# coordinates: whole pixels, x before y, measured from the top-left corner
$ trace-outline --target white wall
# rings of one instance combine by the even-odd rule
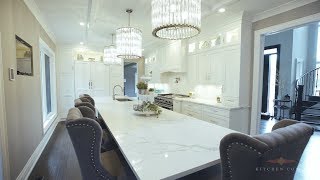
[[[293,39],[292,64],[291,83],[291,94],[295,94],[296,79],[298,78],[306,72],[306,61],[308,57],[308,51],[307,53],[308,43],[308,28],[309,27],[305,26],[303,27],[297,28],[293,30]],[[297,70],[297,66],[299,67],[298,72]]]
[[[2,180],[4,177],[4,171],[3,173],[4,168],[3,163],[4,161],[3,156],[3,152],[2,152],[4,147],[2,146],[6,143],[2,142],[5,141],[5,137],[4,136],[6,133],[1,132],[5,129],[4,121],[5,123],[5,114],[4,116],[5,110],[5,105],[3,97],[4,97],[4,92],[3,77],[2,72],[3,74],[3,66],[2,57],[2,53],[1,42],[0,44],[0,180]],[[0,43],[1,41],[1,31],[0,33]]]
[[[2,34],[1,42],[3,50],[3,65],[4,69],[3,76],[5,91],[6,123],[9,158],[10,162],[10,169],[11,179],[15,179],[19,174],[41,141],[44,135],[43,128],[42,115],[40,69],[39,36],[55,51],[55,44],[49,37],[27,6],[25,5],[24,1],[18,0],[2,0],[0,7],[0,30]],[[33,60],[34,76],[16,76],[16,81],[9,81],[7,69],[11,67],[15,69],[17,68],[16,59],[15,34],[22,38],[33,47]]]
[[[280,63],[279,74],[280,78],[279,89],[279,93],[278,98],[280,99],[287,94],[288,94],[292,97],[293,97],[291,93],[291,82],[292,82],[291,78],[292,58],[293,35],[293,34],[293,30],[283,32],[279,33],[267,36],[266,35],[265,43],[265,47],[270,46],[281,44],[280,51]]]
[[[308,45],[307,52],[308,54],[306,63],[306,67],[305,72],[308,72],[313,70],[316,68],[317,54],[317,49],[318,31],[318,27],[319,27],[318,23],[314,23],[309,25],[308,26]]]

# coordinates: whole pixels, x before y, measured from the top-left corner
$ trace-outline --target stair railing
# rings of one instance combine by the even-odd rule
[[[296,83],[297,89],[299,85],[303,85],[303,100],[308,100],[306,99],[310,96],[315,96],[316,94],[316,90],[317,90],[319,85],[320,67],[317,68],[308,72],[303,75],[298,79],[297,79]]]
[[[295,112],[296,120],[301,120],[301,114],[303,110],[303,101],[307,101],[310,96],[314,96],[316,95],[319,83],[320,67],[317,68],[306,73],[296,80],[296,88],[295,107]]]

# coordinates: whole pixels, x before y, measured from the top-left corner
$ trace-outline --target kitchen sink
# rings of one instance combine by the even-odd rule
[[[117,101],[123,102],[132,101],[131,99],[125,98],[116,98]]]

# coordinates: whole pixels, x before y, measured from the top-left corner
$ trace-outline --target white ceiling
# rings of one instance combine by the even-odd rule
[[[128,16],[125,12],[125,8],[132,8],[134,11],[131,17],[131,25],[142,30],[143,34],[143,46],[145,47],[155,43],[159,43],[162,41],[153,37],[151,33],[151,0],[92,0],[92,4],[91,13],[88,13],[88,5],[91,0],[34,0],[37,5],[49,28],[54,34],[58,44],[78,44],[82,41],[86,41],[87,46],[94,46],[102,49],[104,46],[111,43],[111,33],[114,33],[117,28],[127,25]],[[227,11],[238,12],[243,11],[247,11],[250,15],[254,15],[292,1],[290,0],[202,0],[202,10],[204,15],[215,13],[218,7],[227,5]],[[80,20],[86,22],[88,14],[90,14],[90,27],[87,34],[85,27],[79,25]]]

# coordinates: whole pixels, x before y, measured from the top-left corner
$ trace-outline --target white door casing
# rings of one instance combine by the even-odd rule
[[[253,135],[259,133],[258,131],[260,124],[260,113],[262,102],[261,98],[262,94],[263,76],[263,56],[265,37],[267,34],[285,30],[289,30],[310,23],[320,21],[320,13],[305,17],[284,23],[266,28],[264,29],[258,30],[254,32],[254,52],[253,73],[252,96],[251,122],[251,128],[250,134]]]
[[[0,179],[10,179],[9,158],[8,146],[7,139],[6,117],[5,110],[5,101],[4,96],[5,98],[4,89],[4,70],[2,57],[1,38],[1,31],[0,34],[0,162]]]

